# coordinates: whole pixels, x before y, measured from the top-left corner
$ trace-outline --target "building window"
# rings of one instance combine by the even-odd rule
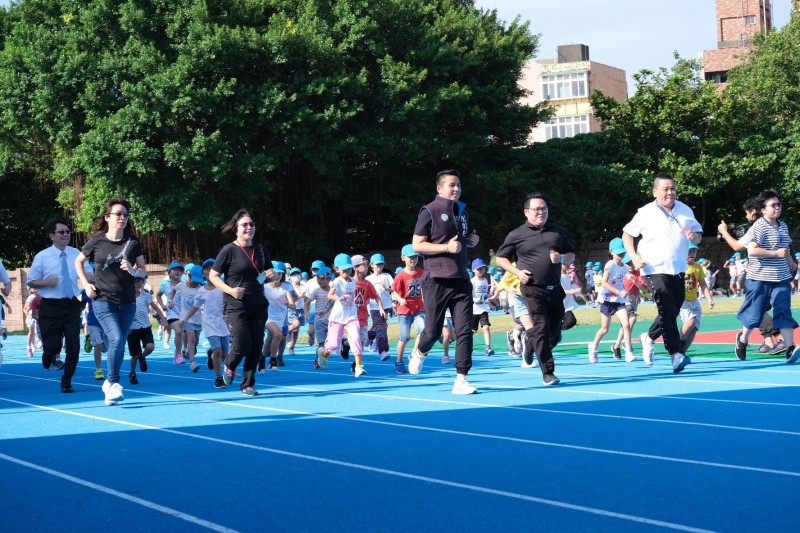
[[[542,90],[543,98],[547,100],[553,100],[573,98],[586,97],[588,93],[587,72],[582,73],[546,75],[542,76]]]
[[[717,84],[727,83],[727,72],[706,72],[705,77],[706,81],[711,81]]]
[[[554,138],[563,138],[572,137],[578,134],[589,132],[589,115],[579,115],[577,116],[556,117],[545,123],[545,132],[547,140]]]
[[[755,25],[756,23],[756,17],[753,15],[749,15],[745,17],[745,21],[747,25]]]

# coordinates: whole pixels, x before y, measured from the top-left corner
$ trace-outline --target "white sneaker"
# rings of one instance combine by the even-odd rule
[[[589,362],[593,364],[598,363],[598,353],[597,346],[593,343],[589,342],[588,345],[588,358]]]
[[[112,383],[107,380],[105,380],[103,384],[102,389],[105,395],[104,403],[109,406],[115,405],[120,401],[124,400],[123,390],[122,386],[118,383]]]
[[[200,368],[199,364],[195,361],[192,361],[190,368],[193,373],[195,373],[199,372]]]
[[[452,394],[457,395],[468,395],[477,393],[477,389],[472,386],[468,382],[465,377],[458,376],[455,380],[452,390]]]
[[[634,352],[626,351],[625,358],[625,359],[627,363],[635,362],[638,358],[632,353]]]
[[[671,356],[672,362],[673,372],[678,373],[682,371],[687,365],[691,360],[682,353],[676,353]]]
[[[413,375],[417,375],[421,373],[425,358],[427,354],[423,355],[418,350],[414,349],[409,360],[408,368],[408,372]]]
[[[444,365],[448,365],[451,363],[451,359],[449,355],[443,355],[442,360],[442,364]]]
[[[535,356],[532,363],[530,364],[526,363],[526,362],[524,358],[522,358],[520,366],[522,368],[536,368],[537,366],[537,359]]]
[[[356,365],[354,369],[354,376],[357,378],[361,376],[362,375],[366,375],[367,373],[363,365]]]
[[[640,339],[642,346],[642,356],[646,364],[650,367],[653,363],[653,360],[655,349],[654,343],[649,337],[648,333],[646,332],[641,334]]]

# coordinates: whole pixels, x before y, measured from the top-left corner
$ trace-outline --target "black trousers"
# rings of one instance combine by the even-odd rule
[[[423,295],[425,319],[424,331],[419,338],[418,350],[426,354],[441,337],[446,311],[450,310],[456,335],[455,366],[458,374],[466,375],[472,367],[473,331],[471,327],[472,317],[472,285],[469,279],[452,278],[429,278],[423,281],[422,289]]]
[[[39,326],[42,340],[43,350],[42,361],[44,368],[49,369],[53,362],[59,355],[63,345],[65,349],[64,372],[61,379],[63,385],[71,384],[71,379],[75,373],[78,362],[80,350],[81,312],[83,305],[80,300],[73,298],[57,299],[43,298],[40,304],[39,313]]]
[[[555,365],[551,349],[557,344],[560,335],[562,322],[565,314],[563,302],[565,295],[562,285],[556,285],[550,290],[544,287],[526,285],[521,287],[522,293],[532,319],[533,327],[526,331],[527,340],[537,356],[543,375],[554,373]]]
[[[240,386],[242,390],[255,385],[255,373],[263,345],[265,324],[267,319],[268,302],[264,300],[263,305],[249,308],[228,306],[225,307],[226,318],[231,332],[231,348],[224,364],[233,372],[244,358],[244,366],[242,372],[242,381]]]
[[[663,274],[655,274],[646,276],[647,285],[652,295],[658,311],[658,315],[650,327],[648,334],[651,340],[657,339],[659,335],[663,337],[665,348],[670,355],[681,352],[682,348],[681,336],[677,321],[685,296],[684,273],[675,275]]]

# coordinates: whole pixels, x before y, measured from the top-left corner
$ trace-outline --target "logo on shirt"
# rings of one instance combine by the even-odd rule
[[[449,220],[449,216],[445,213],[442,213],[441,216],[441,220],[447,222]]]

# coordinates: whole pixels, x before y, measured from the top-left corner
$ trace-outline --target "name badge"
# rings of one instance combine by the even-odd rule
[[[259,283],[260,284],[264,284],[264,283],[266,280],[266,274],[265,272],[261,272],[258,276],[257,279]]]

